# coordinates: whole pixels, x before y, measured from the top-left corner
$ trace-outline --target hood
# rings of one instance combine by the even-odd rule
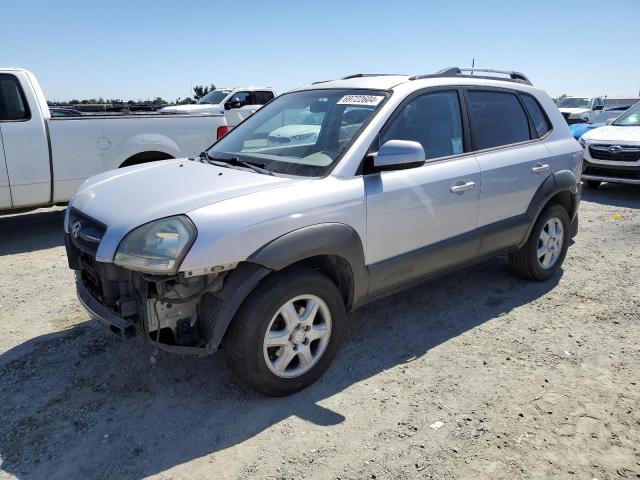
[[[281,127],[274,130],[269,133],[269,136],[278,137],[290,137],[303,134],[312,133],[319,133],[320,129],[320,125],[293,124]]]
[[[577,139],[587,131],[591,130],[605,126],[605,123],[579,123],[575,124],[569,125],[572,135]]]
[[[587,108],[559,108],[560,112],[563,113],[567,113],[571,115],[573,115],[579,113],[584,113],[589,111],[589,109]]]
[[[222,105],[214,104],[189,104],[187,105],[178,105],[166,107],[164,107],[158,111],[164,113],[224,113],[224,109]]]
[[[99,248],[97,256],[98,261],[111,261],[115,249],[122,238],[131,230],[145,223],[172,215],[187,214],[193,210],[235,197],[281,187],[306,180],[279,177],[206,164],[186,159],[178,159],[151,163],[112,171],[92,177],[84,183],[71,201],[70,206],[106,225],[107,229]]]
[[[586,140],[595,140],[609,142],[616,142],[636,144],[640,144],[640,126],[621,126],[610,125],[592,130],[584,134],[582,138]]]

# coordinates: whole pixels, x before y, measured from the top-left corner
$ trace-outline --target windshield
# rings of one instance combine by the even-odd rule
[[[603,111],[597,114],[589,123],[605,123],[607,119],[614,118],[618,117],[621,113],[625,111],[629,107],[621,107],[617,108],[614,108]]]
[[[557,104],[558,108],[590,108],[590,98],[564,98],[558,100]]]
[[[224,99],[232,90],[213,90],[205,95],[197,101],[197,104],[220,104]]]
[[[322,176],[330,171],[350,143],[387,97],[389,93],[382,91],[364,90],[325,89],[300,91],[280,96],[254,114],[214,145],[208,152],[211,157],[225,160],[233,157],[261,165],[268,170],[280,173],[307,176]]]
[[[631,107],[625,113],[616,119],[612,124],[618,126],[640,126],[640,102]]]

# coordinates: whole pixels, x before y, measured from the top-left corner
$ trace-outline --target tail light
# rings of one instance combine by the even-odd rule
[[[217,129],[217,140],[219,140],[227,134],[229,130],[227,125],[224,126],[219,126]]]

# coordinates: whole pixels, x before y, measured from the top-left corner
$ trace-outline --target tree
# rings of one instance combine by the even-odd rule
[[[208,93],[216,89],[215,85],[211,84],[210,86],[197,85],[193,87],[194,93],[194,97],[197,101],[198,100],[203,97]]]

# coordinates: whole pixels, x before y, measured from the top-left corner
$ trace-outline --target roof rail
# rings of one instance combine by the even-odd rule
[[[346,76],[341,78],[341,80],[344,80],[356,78],[374,77],[383,76],[395,76],[400,74],[383,73],[385,74],[374,74],[360,73],[356,73],[358,74],[354,74]]]
[[[467,67],[449,67],[432,74],[412,76],[409,80],[415,80],[428,78],[449,77],[462,76],[469,77],[473,76],[474,72],[485,73],[494,73],[508,75],[509,79],[505,78],[486,76],[479,76],[478,78],[508,81],[512,81],[529,85],[532,85],[531,81],[522,73],[514,71],[510,71],[490,69],[486,69]],[[463,74],[463,72],[471,72],[467,75]]]

